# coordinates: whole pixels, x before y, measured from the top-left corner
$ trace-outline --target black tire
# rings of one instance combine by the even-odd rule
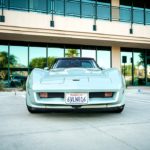
[[[30,113],[38,113],[39,112],[38,109],[31,107],[27,105],[27,108]]]
[[[123,106],[121,106],[115,109],[113,112],[117,113],[121,113],[124,109],[125,104],[124,106],[123,104]]]

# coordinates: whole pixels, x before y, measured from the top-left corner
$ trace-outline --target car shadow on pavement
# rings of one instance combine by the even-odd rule
[[[102,110],[56,110],[58,111],[54,110],[53,111],[51,110],[48,110],[44,111],[32,114],[33,115],[35,115],[40,116],[45,118],[46,117],[54,117],[61,118],[61,117],[65,118],[63,117],[67,118],[74,117],[80,118],[84,117],[82,118],[98,117],[104,117],[117,116],[123,114],[123,112],[121,113],[116,113],[112,111]]]

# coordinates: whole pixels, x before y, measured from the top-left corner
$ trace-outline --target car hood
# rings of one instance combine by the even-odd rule
[[[48,83],[54,84],[57,83],[55,84],[61,83],[59,84],[66,82],[71,81],[69,80],[76,82],[91,82],[89,81],[93,78],[96,78],[96,76],[99,77],[105,77],[106,75],[99,69],[93,69],[77,68],[71,68],[67,69],[54,69],[49,72],[49,74],[48,74],[43,78],[41,78],[41,83],[45,84]]]
[[[53,69],[49,71],[47,71],[40,69],[34,69],[29,80],[29,85],[31,85],[33,89],[38,90],[44,89],[45,90],[63,91],[65,88],[65,91],[74,90],[81,90],[86,89],[88,92],[88,90],[103,89],[116,89],[120,88],[122,84],[121,77],[120,73],[115,69],[109,69],[105,70],[97,69],[74,68],[70,68],[66,69]]]

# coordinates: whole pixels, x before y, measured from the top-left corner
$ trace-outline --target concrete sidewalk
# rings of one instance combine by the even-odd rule
[[[131,87],[127,87],[126,92],[126,94],[150,94],[150,86],[129,86]]]

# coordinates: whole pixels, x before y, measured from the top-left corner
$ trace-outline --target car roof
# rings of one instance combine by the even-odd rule
[[[65,58],[61,57],[63,58],[57,58],[57,60],[66,60],[70,59],[68,60],[72,59],[72,60],[76,59],[80,59],[84,60],[82,59],[89,60],[95,60],[93,58],[87,57],[69,57]]]

